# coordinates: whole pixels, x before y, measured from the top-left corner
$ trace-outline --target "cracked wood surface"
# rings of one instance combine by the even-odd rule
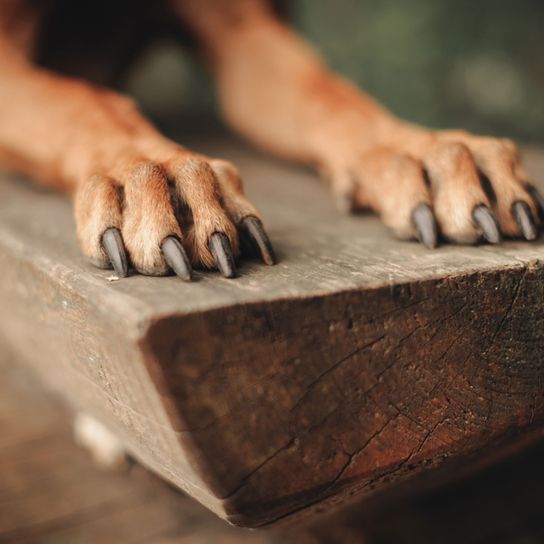
[[[100,470],[86,452],[75,444],[72,437],[69,412],[52,395],[48,395],[32,376],[3,350],[0,360],[0,425],[0,544],[328,544],[437,544],[510,544],[514,542],[541,544],[544,540],[544,521],[541,491],[544,484],[544,443],[485,470],[473,477],[426,493],[413,494],[393,500],[366,501],[333,516],[319,517],[313,524],[282,527],[269,531],[251,531],[229,526],[185,495],[178,492],[136,464],[115,472]]]
[[[281,262],[271,269],[250,261],[240,268],[241,277],[233,281],[202,273],[190,286],[174,278],[131,277],[120,282],[107,282],[110,273],[92,268],[78,253],[69,203],[61,197],[6,178],[0,184],[0,335],[52,387],[76,408],[91,412],[116,432],[136,458],[234,524],[263,526],[296,513],[372,494],[440,466],[461,465],[542,425],[544,406],[542,383],[544,331],[543,243],[506,243],[499,247],[441,247],[435,251],[393,240],[374,217],[342,217],[335,212],[324,187],[306,172],[254,155],[235,143],[203,140],[192,147],[233,160],[241,167],[250,196],[261,210]],[[535,178],[544,178],[544,157],[533,151],[527,163]]]

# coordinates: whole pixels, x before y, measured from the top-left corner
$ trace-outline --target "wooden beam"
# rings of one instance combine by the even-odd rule
[[[129,465],[122,470],[104,470],[97,466],[86,451],[75,444],[72,434],[71,415],[55,398],[45,393],[43,387],[3,349],[0,361],[0,425],[0,543],[5,544],[71,544],[75,543],[126,544],[157,543],[168,544],[285,544],[285,540],[270,537],[271,531],[252,532],[229,526],[190,498],[161,481],[141,466]]]
[[[3,349],[0,364],[0,543],[20,543],[29,544],[89,542],[104,544],[139,544],[146,542],[165,544],[314,544],[332,543],[351,544],[386,542],[398,544],[452,544],[481,541],[484,535],[492,535],[494,541],[509,542],[516,538],[532,542],[542,542],[544,533],[541,492],[544,482],[544,442],[453,486],[440,487],[429,493],[411,493],[407,496],[384,500],[384,495],[343,510],[333,516],[321,516],[310,525],[297,524],[266,531],[251,531],[229,526],[187,496],[161,481],[142,467],[130,465],[126,470],[110,472],[99,469],[87,453],[75,444],[72,437],[69,412],[51,395],[46,395],[39,383]]]
[[[539,431],[543,420],[544,320],[543,243],[508,242],[498,247],[443,247],[431,252],[415,243],[396,242],[374,217],[342,217],[334,209],[324,187],[306,172],[254,155],[235,143],[208,140],[193,147],[234,160],[242,169],[250,195],[262,212],[281,262],[273,268],[245,262],[237,280],[224,280],[216,274],[198,274],[198,281],[188,285],[175,278],[134,277],[109,283],[109,273],[92,268],[78,252],[69,202],[59,196],[6,177],[0,184],[0,333],[9,346],[76,409],[88,411],[115,431],[138,460],[234,524],[259,527],[325,503],[333,504],[373,494],[430,469],[462,462],[526,433]],[[530,171],[544,179],[544,157],[535,152],[528,155]]]

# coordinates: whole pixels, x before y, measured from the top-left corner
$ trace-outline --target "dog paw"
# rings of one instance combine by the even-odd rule
[[[439,132],[433,133],[402,126],[380,142],[330,162],[328,169],[333,191],[342,210],[369,208],[378,213],[384,223],[401,239],[417,238],[427,247],[436,247],[440,235],[446,240],[457,243],[474,244],[483,239],[492,244],[500,243],[502,236],[535,240],[543,217],[544,199],[530,182],[521,162],[517,147],[510,140],[475,136],[459,131]]]
[[[83,252],[96,266],[113,269],[119,277],[127,276],[130,264],[140,273],[146,275],[166,275],[172,271],[185,280],[191,280],[193,267],[217,269],[226,277],[234,277],[236,273],[236,260],[240,252],[240,241],[246,242],[258,250],[265,264],[274,264],[274,253],[257,211],[244,195],[241,178],[238,171],[231,163],[194,154],[176,146],[171,146],[164,152],[125,161],[111,169],[100,170],[78,185],[75,196],[75,212],[77,235]]]

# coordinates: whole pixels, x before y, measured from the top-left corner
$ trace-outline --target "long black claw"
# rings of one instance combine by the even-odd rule
[[[525,239],[531,241],[536,239],[537,235],[537,228],[530,208],[528,204],[521,200],[517,200],[512,207],[512,213],[520,228],[522,234]]]
[[[501,242],[501,236],[497,220],[494,215],[488,207],[484,205],[478,205],[473,211],[472,217],[477,226],[480,228],[485,239],[492,244],[497,244]]]
[[[170,268],[174,271],[177,276],[186,281],[191,281],[192,277],[192,268],[186,253],[180,241],[175,236],[169,236],[163,240],[161,246],[162,252],[165,259]]]
[[[438,236],[436,222],[431,207],[427,204],[422,204],[413,210],[412,217],[413,221],[416,227],[418,239],[426,248],[436,248]]]
[[[120,232],[117,228],[112,227],[103,232],[101,243],[102,241],[102,246],[109,258],[114,270],[119,277],[126,277],[128,274],[128,262],[126,253]]]
[[[245,229],[251,239],[258,247],[263,260],[268,265],[274,265],[276,261],[275,253],[271,243],[266,233],[260,220],[252,216],[250,216],[243,219],[241,224]]]
[[[208,244],[210,250],[214,258],[215,264],[222,275],[227,278],[232,278],[236,276],[236,268],[235,261],[230,243],[228,238],[223,232],[215,232],[210,238]]]
[[[541,221],[544,221],[544,196],[540,193],[536,187],[529,185],[526,189],[532,197],[536,204],[539,214]]]

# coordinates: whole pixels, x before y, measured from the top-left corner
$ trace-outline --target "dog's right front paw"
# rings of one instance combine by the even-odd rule
[[[236,273],[235,259],[239,254],[240,238],[244,238],[259,251],[265,264],[274,264],[275,260],[273,249],[263,227],[257,211],[244,195],[241,178],[236,168],[226,161],[205,158],[191,153],[179,147],[169,148],[160,158],[132,160],[125,166],[108,172],[93,175],[79,186],[75,198],[75,212],[78,238],[83,251],[95,265],[104,268],[113,268],[119,277],[127,276],[130,262],[138,272],[147,275],[165,275],[172,271],[185,280],[191,280],[193,266],[219,270],[226,277],[234,277]]]

